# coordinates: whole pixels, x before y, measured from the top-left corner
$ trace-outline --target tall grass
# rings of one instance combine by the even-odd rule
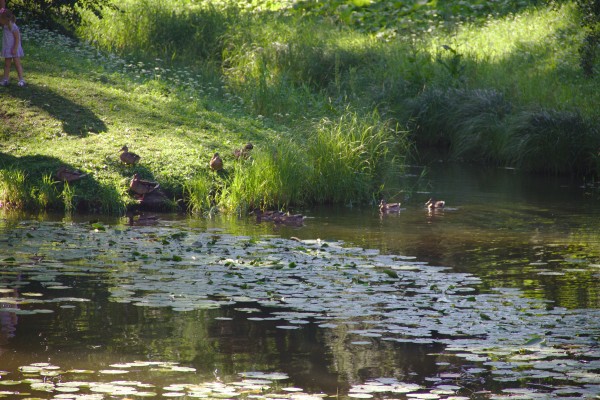
[[[188,211],[189,211],[195,214],[202,214],[208,212],[215,203],[215,197],[217,190],[215,183],[206,173],[197,175],[184,184],[184,198],[188,206]]]
[[[405,133],[397,130],[374,112],[365,116],[349,111],[336,120],[322,120],[303,145],[285,139],[271,147],[252,150],[252,158],[237,160],[228,177],[210,180],[205,173],[201,173],[186,186],[186,198],[192,210],[205,213],[215,205],[221,209],[240,213],[256,208],[286,208],[317,203],[358,204],[372,201],[378,197],[381,190],[401,171],[405,155],[407,154]]]
[[[0,172],[0,205],[4,208],[22,208],[29,201],[29,195],[26,184],[26,174],[24,171],[15,169],[2,169]]]
[[[85,13],[84,24],[77,30],[80,36],[104,50],[146,59],[157,57],[164,60],[179,60],[187,63],[210,59],[220,58],[224,43],[222,39],[239,9],[222,4],[218,9],[209,2],[195,4],[185,0],[129,0],[120,2],[117,8],[106,8],[102,20],[90,12]]]
[[[281,11],[245,9],[243,3],[230,0],[221,2],[126,0],[119,3],[119,10],[106,9],[103,20],[87,14],[78,34],[103,50],[112,51],[136,61],[97,70],[93,87],[114,100],[95,108],[94,100],[88,100],[90,108],[101,114],[100,108],[111,108],[111,128],[118,125],[122,132],[140,131],[142,137],[178,141],[175,161],[145,143],[147,174],[169,179],[168,186],[173,195],[183,193],[193,211],[203,213],[215,207],[233,211],[256,207],[287,207],[318,202],[351,204],[371,201],[396,173],[411,150],[411,139],[419,146],[441,146],[455,159],[517,166],[556,173],[572,172],[599,173],[597,160],[599,84],[581,75],[577,51],[581,37],[575,9],[570,4],[530,9],[473,23],[449,24],[450,29],[442,30],[439,25],[403,37],[401,29],[379,37],[356,28],[358,15],[351,16],[352,24],[345,24],[343,17],[329,18],[323,12],[300,14],[296,7]],[[248,135],[259,145],[250,160],[228,163],[222,176],[200,172],[198,156],[209,148],[228,148],[232,140]],[[106,209],[118,211],[124,203],[123,183],[115,182],[123,172],[107,161],[108,170],[102,182],[103,192],[92,184],[75,189],[93,192]],[[136,76],[126,84],[134,95],[147,90],[146,95],[122,100],[98,81],[119,86],[116,70]],[[49,186],[36,192],[39,204],[52,204]],[[235,124],[235,118],[255,114],[257,125]],[[75,193],[66,192],[61,203],[80,204]],[[122,116],[143,115],[131,128]],[[89,169],[103,174],[98,162]],[[208,111],[223,111],[223,120]],[[182,191],[183,180],[195,175]],[[137,140],[137,136],[127,133],[128,140]],[[55,156],[62,158],[62,152],[54,148]],[[286,133],[273,135],[269,128]]]
[[[58,192],[56,186],[57,182],[53,178],[51,174],[44,174],[40,182],[38,187],[32,189],[31,197],[32,197],[36,204],[37,208],[44,209],[55,208],[59,199]]]
[[[404,151],[397,146],[400,140],[395,131],[375,113],[365,116],[354,113],[348,113],[336,120],[323,120],[309,139],[307,155],[311,163],[310,190],[315,201],[319,203],[340,203],[347,204],[368,202],[378,195],[381,186],[390,176],[398,173]]]
[[[274,207],[279,208],[288,208],[290,204],[297,205],[305,204],[308,198],[306,193],[308,160],[294,143],[284,141],[275,146],[255,153],[251,160],[241,160],[236,163],[233,177],[228,188],[224,191],[221,204],[227,209],[239,210]]]
[[[528,170],[556,173],[584,173],[597,167],[600,149],[600,132],[598,126],[593,126],[578,113],[545,109],[521,112],[510,119],[510,137],[507,154],[509,161]]]

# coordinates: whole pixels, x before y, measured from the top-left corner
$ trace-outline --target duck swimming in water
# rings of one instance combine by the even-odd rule
[[[255,208],[252,212],[256,217],[257,222],[269,221],[273,221],[277,218],[281,218],[285,215],[283,212],[279,211],[263,211],[259,208]]]
[[[445,201],[441,200],[436,200],[432,198],[430,198],[425,204],[426,207],[430,210],[439,209],[443,209],[445,206]]]
[[[379,206],[379,209],[381,213],[395,213],[400,211],[401,203],[386,203],[386,201],[382,199]]]

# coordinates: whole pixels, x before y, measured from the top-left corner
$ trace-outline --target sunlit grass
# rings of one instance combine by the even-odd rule
[[[160,60],[131,62],[112,55],[105,55],[92,48],[48,31],[25,28],[30,61],[28,65],[29,88],[21,90],[11,87],[5,90],[4,113],[16,119],[20,113],[28,113],[28,118],[17,125],[0,128],[3,141],[10,152],[2,155],[7,165],[21,165],[30,177],[32,202],[27,203],[33,208],[80,209],[118,213],[134,202],[128,191],[129,180],[135,172],[159,182],[170,199],[184,199],[192,212],[204,213],[216,204],[221,211],[244,212],[250,207],[281,207],[318,202],[319,194],[307,188],[313,162],[300,150],[315,128],[314,121],[305,121],[296,128],[276,125],[275,120],[285,120],[290,110],[279,107],[279,113],[267,118],[246,114],[244,99],[234,94],[224,85],[188,68],[173,66]],[[62,163],[87,172],[88,177],[68,185],[52,182],[49,178]],[[362,193],[385,184],[383,175],[371,174],[370,178],[378,181],[352,189],[356,195],[352,202],[360,202],[371,195]],[[225,162],[223,177],[208,173],[208,161],[215,151],[222,152]],[[232,150],[249,141],[255,142],[256,149],[251,160],[235,161]],[[142,158],[136,166],[126,166],[119,161],[119,150],[125,144]],[[364,168],[359,164],[347,166],[348,175]],[[50,196],[53,186],[57,192],[54,197]],[[267,93],[264,101],[274,101]]]
[[[4,165],[26,171],[37,207],[60,207],[43,179],[62,163],[88,172],[90,178],[73,184],[75,206],[118,213],[133,201],[126,188],[134,172],[158,181],[171,198],[193,200],[192,211],[203,213],[217,204],[220,210],[239,211],[248,207],[287,207],[293,204],[369,202],[398,170],[394,155],[401,161],[411,152],[404,127],[410,127],[410,138],[420,145],[443,145],[454,158],[556,172],[597,172],[598,158],[592,150],[600,146],[595,106],[600,92],[595,81],[584,78],[579,68],[577,49],[580,33],[573,5],[532,8],[456,24],[432,25],[435,29],[419,31],[419,35],[371,35],[335,19],[324,18],[323,9],[302,18],[285,5],[277,15],[256,6],[239,8],[235,2],[197,4],[185,0],[150,2],[127,0],[119,13],[111,9],[102,21],[87,15],[79,34],[91,42],[89,46],[48,31],[24,27],[29,88],[4,88],[0,110],[8,122],[0,126],[0,137],[7,150],[2,156]],[[530,126],[535,132],[538,113],[559,119],[551,123],[555,135],[569,137],[561,118],[570,113],[578,115],[585,130],[579,151],[570,151],[560,163],[530,164],[525,144],[536,142],[520,126]],[[250,162],[235,162],[231,150],[251,140],[259,146]],[[215,150],[225,155],[225,172],[213,182],[206,165]],[[134,167],[120,164],[117,149],[126,144],[143,159]],[[585,154],[585,163],[570,159]],[[146,27],[131,33],[131,26]],[[103,53],[93,46],[119,54]]]

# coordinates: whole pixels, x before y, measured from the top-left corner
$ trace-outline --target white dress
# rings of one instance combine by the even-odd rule
[[[12,26],[12,31],[8,24],[3,27],[3,33],[2,52],[1,56],[4,58],[24,57],[24,52],[21,45],[21,41],[19,40],[16,56],[12,54],[12,51],[14,44],[15,39],[14,34],[15,31],[20,33],[19,29],[17,25],[13,23]]]

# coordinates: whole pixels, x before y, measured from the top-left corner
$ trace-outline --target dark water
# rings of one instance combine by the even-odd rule
[[[480,170],[446,166],[432,169],[426,180],[415,180],[412,191],[399,193],[387,201],[402,201],[404,209],[398,214],[380,216],[376,208],[322,208],[304,211],[308,217],[302,227],[280,226],[227,216],[210,220],[165,215],[155,227],[127,227],[124,220],[92,216],[54,217],[22,217],[7,215],[0,222],[0,293],[1,305],[0,372],[0,397],[75,398],[137,398],[135,394],[80,384],[76,392],[60,391],[69,382],[119,382],[127,388],[140,381],[139,391],[158,398],[192,398],[277,397],[296,398],[324,395],[361,398],[405,398],[407,389],[382,390],[383,385],[421,385],[408,398],[593,398],[600,394],[600,323],[596,318],[600,305],[600,191],[579,181],[550,179],[504,170]],[[345,246],[380,250],[382,255],[400,255],[409,263],[446,269],[421,271],[432,278],[400,277],[409,283],[388,287],[386,282],[368,285],[368,273],[355,275],[337,290],[356,291],[357,307],[361,309],[371,290],[414,296],[417,303],[423,293],[428,301],[417,314],[400,314],[388,303],[374,301],[370,308],[381,310],[370,316],[345,314],[342,323],[329,327],[322,322],[334,321],[335,307],[300,317],[279,316],[283,311],[303,312],[303,299],[318,305],[319,299],[287,282],[290,289],[270,304],[234,295],[216,307],[182,309],[162,303],[135,304],[143,289],[138,286],[123,298],[117,294],[134,280],[156,280],[154,271],[161,272],[160,282],[168,282],[173,302],[192,275],[179,274],[179,256],[212,257],[210,240],[195,237],[212,231],[217,241],[230,236],[233,250],[241,238],[296,238],[273,253],[286,251],[300,240],[344,241]],[[422,341],[416,325],[448,315],[469,302],[476,304],[501,287],[508,303],[515,304],[514,311],[571,323],[541,321],[539,331],[523,333],[522,348],[495,349],[497,355],[475,351],[457,358],[448,347],[483,335],[475,325],[459,335],[436,328],[427,330]],[[174,384],[238,384],[236,392],[199,394]],[[497,317],[489,317],[503,304],[481,302],[485,308],[472,311],[483,324],[493,323]],[[175,362],[191,371],[170,370],[166,367],[114,365],[139,361]],[[466,279],[462,301],[443,309],[436,308]],[[447,208],[431,213],[422,204],[431,196],[445,199]],[[267,378],[255,388],[248,381],[270,372],[286,373],[285,380]],[[286,279],[303,282],[302,271],[285,262]],[[381,323],[417,331],[389,337]],[[516,318],[522,326],[528,320],[503,309],[499,325]],[[237,291],[249,288],[261,279],[235,283]],[[45,363],[42,373],[23,371],[23,367]],[[228,279],[243,279],[247,271],[232,269]],[[53,384],[52,388],[31,385],[27,378]],[[520,370],[541,370],[544,374],[518,376]],[[216,271],[203,272],[202,279],[218,280]],[[352,308],[350,295],[340,302],[340,309]],[[282,319],[297,325],[298,329],[282,328]],[[100,219],[101,229],[95,231],[88,221]],[[47,310],[26,315],[13,310]],[[369,382],[379,389],[355,387]],[[172,232],[186,232],[186,240],[181,239]],[[139,275],[139,267],[148,267],[147,275]],[[457,280],[442,290],[444,280]],[[327,277],[333,289],[338,283]],[[515,358],[531,354],[527,361]],[[581,338],[573,343],[568,336]],[[400,323],[397,316],[407,315]]]

